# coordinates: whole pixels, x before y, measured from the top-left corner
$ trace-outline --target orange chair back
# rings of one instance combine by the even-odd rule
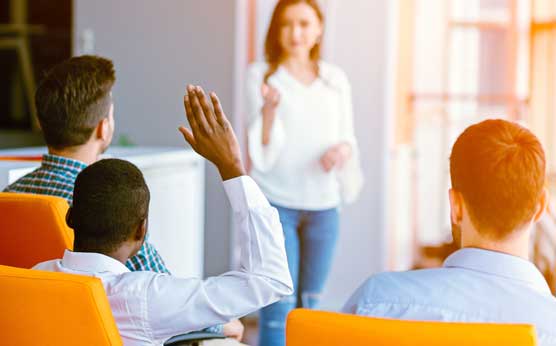
[[[3,266],[0,266],[0,327],[1,333],[0,340],[1,345],[39,345],[48,346],[81,345],[110,346],[122,344],[102,283],[98,278],[61,273],[56,273]]]
[[[328,346],[346,345],[353,346],[367,345],[380,346],[412,346],[416,345],[439,346],[471,346],[476,345],[491,346],[532,346],[536,345],[536,334],[533,326],[528,325],[457,323],[414,321],[375,318],[303,309],[296,309],[289,314],[286,327],[287,346],[307,346],[311,345]]]
[[[73,231],[66,225],[65,218],[69,206],[64,198],[31,194],[5,193],[0,193],[0,264],[24,268],[30,268],[36,264],[51,259],[62,258],[65,249],[73,249]]]

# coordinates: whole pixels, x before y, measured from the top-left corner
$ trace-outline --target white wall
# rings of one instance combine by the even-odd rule
[[[329,22],[325,52],[328,60],[342,67],[349,77],[352,86],[354,107],[354,119],[366,184],[358,202],[345,208],[342,213],[340,238],[331,275],[328,282],[322,304],[324,308],[339,309],[356,287],[371,274],[386,268],[386,183],[388,121],[386,115],[386,72],[389,66],[387,50],[389,1],[379,0],[327,0]]]
[[[229,117],[233,115],[235,16],[236,1],[206,0],[167,0],[163,1],[141,0],[74,0],[74,53],[93,53],[106,56],[114,61],[117,72],[117,81],[114,92],[117,134],[126,134],[135,144],[148,145],[184,145],[183,139],[177,130],[177,125],[185,123],[182,100],[186,83],[199,83],[208,90],[216,90]],[[206,180],[206,195],[205,274],[221,273],[229,268],[230,233],[228,205],[216,170],[209,164]],[[87,37],[87,31],[94,35],[94,45]],[[88,47],[83,45],[84,41],[89,41]]]

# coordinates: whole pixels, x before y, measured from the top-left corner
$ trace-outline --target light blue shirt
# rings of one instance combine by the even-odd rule
[[[556,298],[551,294],[548,284],[533,263],[519,257],[497,252],[473,248],[465,248],[456,252],[446,259],[442,268],[399,272],[386,272],[372,276],[356,291],[343,308],[343,312],[369,316],[395,318],[411,320],[429,320],[463,322],[520,323],[531,324],[536,327],[539,345],[556,345]]]

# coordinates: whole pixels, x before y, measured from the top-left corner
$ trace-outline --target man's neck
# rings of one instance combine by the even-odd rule
[[[86,145],[77,146],[61,149],[57,149],[49,147],[48,150],[49,154],[64,157],[82,162],[88,165],[98,161],[100,155],[97,149],[93,147]]]
[[[461,247],[464,248],[476,248],[499,252],[517,256],[529,260],[529,239],[530,231],[515,231],[513,234],[502,240],[495,240],[478,235],[479,233],[474,234],[474,236],[470,236],[462,234]]]
[[[114,251],[114,252],[106,254],[104,254],[108,256],[115,259],[125,265],[129,258],[129,254],[128,252],[120,251]]]
[[[104,254],[115,259],[125,265],[128,260],[135,255],[138,250],[137,246],[137,242],[129,240],[119,245],[120,246],[112,252]]]

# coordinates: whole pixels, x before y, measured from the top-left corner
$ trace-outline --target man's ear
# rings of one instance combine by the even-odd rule
[[[107,117],[103,119],[97,124],[97,126],[95,132],[95,139],[105,141],[105,142],[109,140],[110,134],[110,127],[109,118]]]
[[[72,214],[73,210],[73,207],[70,206],[66,214],[66,223],[68,226],[69,227],[73,229],[73,218]]]
[[[539,220],[547,209],[548,208],[549,194],[548,189],[544,188],[538,203],[537,205],[537,209],[534,216],[533,221],[536,222]]]
[[[463,217],[463,198],[460,192],[452,188],[449,191],[449,196],[451,216],[451,222],[455,225],[459,225]]]
[[[146,237],[147,229],[147,219],[144,219],[139,225],[135,233],[134,240],[137,241],[141,241]]]

